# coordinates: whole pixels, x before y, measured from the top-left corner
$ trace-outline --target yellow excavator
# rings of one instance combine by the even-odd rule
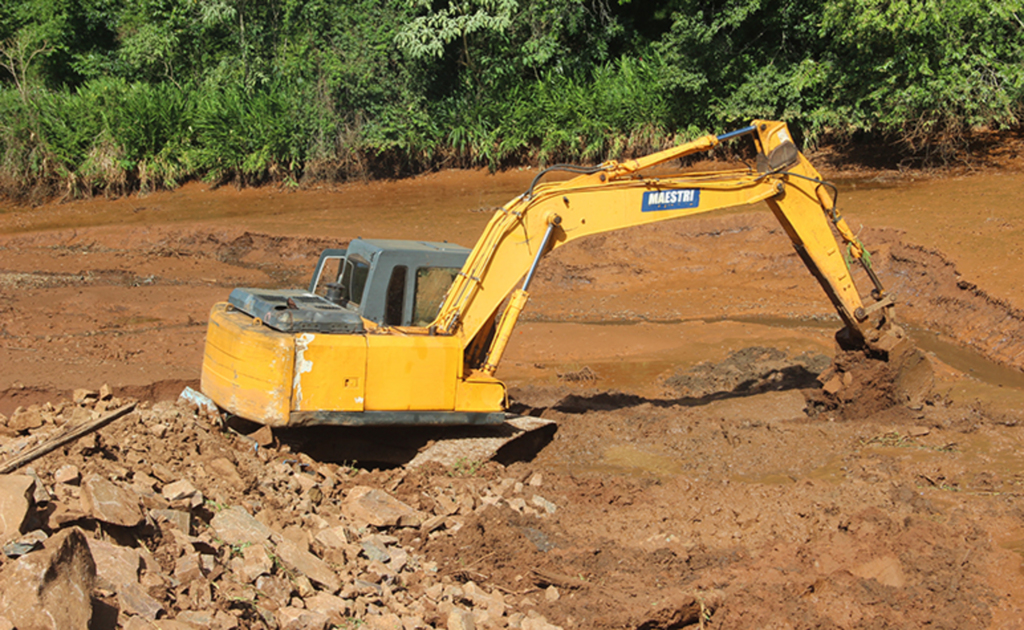
[[[756,120],[750,126],[722,135],[710,135],[646,157],[588,167],[557,164],[540,172],[527,191],[497,210],[472,251],[445,243],[356,239],[345,249],[328,249],[321,255],[308,290],[234,289],[228,301],[214,306],[209,321],[201,380],[202,392],[229,413],[269,426],[498,424],[506,421],[507,389],[494,375],[529,295],[528,291],[542,257],[555,248],[588,235],[759,202],[766,203],[846,325],[837,337],[845,348],[859,348],[882,360],[904,361],[915,349],[895,320],[893,296],[887,294],[871,266],[869,254],[839,214],[834,203],[836,191],[799,152],[785,123]],[[726,171],[673,173],[651,167],[712,149],[723,142],[746,136],[754,139],[757,165]],[[848,260],[862,266],[872,284],[869,305],[855,286]],[[545,174],[565,170],[577,176],[563,181],[541,182]]]

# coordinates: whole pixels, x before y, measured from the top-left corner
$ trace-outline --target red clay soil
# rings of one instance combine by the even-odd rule
[[[1017,279],[1024,268],[1024,173],[1005,170],[923,179],[881,174],[846,183],[840,206],[873,253],[882,281],[898,295],[897,311],[936,367],[937,393],[916,408],[850,399],[840,412],[814,396],[833,355],[838,318],[768,212],[758,207],[599,236],[564,247],[545,260],[499,375],[508,382],[516,410],[557,421],[555,438],[527,462],[409,470],[395,486],[390,469],[365,473],[359,483],[379,485],[420,510],[442,490],[471,498],[509,478],[520,484],[520,499],[472,510],[458,531],[403,542],[437,564],[440,576],[502,592],[514,610],[535,611],[563,628],[1024,628],[1024,515],[1021,410],[1024,399],[1024,291]],[[0,211],[0,413],[68,398],[73,389],[109,384],[119,396],[161,401],[197,383],[207,311],[235,286],[302,286],[320,249],[360,236],[445,240],[470,245],[494,207],[526,187],[533,172],[499,174],[448,172],[407,181],[288,193],[268,189],[207,191],[200,185],[139,197]]]

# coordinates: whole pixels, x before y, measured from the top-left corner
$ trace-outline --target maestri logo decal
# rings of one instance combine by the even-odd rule
[[[699,189],[680,189],[676,190],[654,191],[643,193],[642,212],[661,211],[699,207]]]

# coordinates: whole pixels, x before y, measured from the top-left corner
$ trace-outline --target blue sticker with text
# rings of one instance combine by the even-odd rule
[[[675,190],[653,191],[643,193],[642,212],[660,211],[693,208],[699,207],[699,189],[679,189]]]

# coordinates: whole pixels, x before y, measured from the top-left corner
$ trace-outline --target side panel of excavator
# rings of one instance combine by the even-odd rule
[[[384,411],[400,410],[453,411],[455,407],[456,383],[460,375],[462,362],[462,351],[457,339],[451,337],[368,335],[369,354],[367,369],[366,409]]]
[[[295,348],[295,368],[293,378],[292,399],[290,409],[294,411],[315,410],[326,410],[350,412],[360,412],[365,409],[366,391],[367,342],[364,334],[349,334],[345,335],[305,333],[296,335]]]
[[[499,380],[477,374],[462,378],[462,349],[455,337],[415,335],[281,333],[226,304],[216,304],[211,313],[202,373],[202,390],[220,406],[237,415],[270,426],[305,424],[473,424],[502,422],[506,388]]]

